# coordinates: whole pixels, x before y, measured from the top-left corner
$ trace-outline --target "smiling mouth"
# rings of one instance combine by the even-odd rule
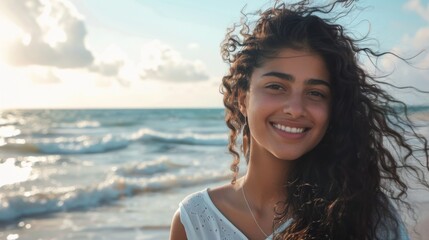
[[[282,131],[289,133],[297,134],[302,133],[308,130],[310,128],[301,128],[291,127],[275,123],[272,123],[273,127]]]

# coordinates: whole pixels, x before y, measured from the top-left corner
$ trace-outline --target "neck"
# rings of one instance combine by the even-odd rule
[[[243,180],[243,184],[246,194],[253,204],[257,211],[262,211],[267,208],[273,208],[274,205],[280,201],[285,201],[286,191],[285,185],[287,181],[290,170],[293,166],[294,161],[291,161],[278,159],[268,153],[263,154],[251,151],[247,172]]]

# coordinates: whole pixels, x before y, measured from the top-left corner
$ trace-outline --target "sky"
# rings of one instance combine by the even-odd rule
[[[218,0],[214,1],[174,0],[123,0],[119,1],[93,0],[0,0],[0,109],[109,108],[215,108],[223,106],[219,87],[222,77],[227,71],[227,66],[221,59],[220,46],[227,29],[240,20],[240,11],[245,7],[246,13],[271,6],[270,0]],[[357,37],[367,34],[373,40],[367,43],[376,49],[394,52],[406,58],[419,54],[407,64],[391,57],[379,59],[377,72],[390,74],[384,81],[402,86],[411,85],[421,90],[429,90],[429,0],[362,0],[357,2],[360,8],[344,20],[343,25]],[[394,95],[409,104],[429,104],[429,95],[419,95],[409,91],[391,91]],[[370,66],[366,60],[362,60],[363,64]],[[368,66],[370,72],[375,70]]]

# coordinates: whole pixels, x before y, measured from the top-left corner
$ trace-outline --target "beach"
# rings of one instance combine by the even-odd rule
[[[230,182],[231,176],[229,168],[231,158],[226,147],[228,141],[227,128],[223,120],[223,109],[112,109],[108,110],[12,110],[0,112],[0,217],[0,239],[167,239],[172,217],[182,199],[191,193]],[[424,240],[429,239],[429,194],[426,190],[410,195],[409,200],[415,203],[418,216],[416,228]],[[412,109],[422,125],[419,131],[429,138],[429,107]],[[419,239],[412,231],[414,224],[404,217],[412,239]],[[245,173],[245,164],[241,164],[240,172]]]

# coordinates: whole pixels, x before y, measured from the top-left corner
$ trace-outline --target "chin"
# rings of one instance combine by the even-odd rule
[[[271,152],[271,154],[276,158],[285,161],[296,161],[300,159],[306,155],[312,152],[313,152],[314,148],[298,149],[294,149],[288,148],[290,149],[286,149],[282,148],[284,149],[277,149],[277,151],[276,152],[273,148]]]
[[[295,161],[302,157],[304,155],[302,154],[280,154],[276,155],[273,155],[277,158],[284,161]]]

